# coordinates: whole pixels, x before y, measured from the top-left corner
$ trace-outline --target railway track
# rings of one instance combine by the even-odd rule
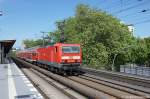
[[[79,76],[80,78],[87,79],[94,82],[100,83],[105,85],[106,84],[111,87],[111,86],[118,89],[126,91],[130,91],[132,93],[137,93],[143,95],[141,94],[146,94],[144,95],[148,94],[149,96],[150,92],[150,88],[140,87],[142,86],[135,86],[137,85],[134,86],[130,84],[123,82],[121,82],[113,80],[107,79],[108,78],[99,77],[87,74],[86,74]]]
[[[150,89],[140,88],[142,87],[138,88],[130,85],[129,84],[125,85],[124,83],[116,82],[115,83],[112,81],[107,82],[109,81],[107,80],[96,79],[93,77],[87,76],[83,75],[85,76],[79,76],[78,78],[84,79],[93,82],[91,83],[95,83],[99,84],[99,86],[108,86],[110,88],[116,89],[120,91],[121,93],[121,91],[136,95],[138,96],[139,95],[143,97],[148,98],[150,97]],[[101,87],[100,90],[107,92],[109,90],[105,90]],[[98,88],[96,87],[95,87],[96,89]]]
[[[63,85],[47,76],[31,68],[28,68],[30,67],[26,65],[27,67],[27,68],[24,67],[26,66],[21,63],[16,62],[18,63],[17,64],[22,71],[28,78],[39,91],[42,95],[43,95],[44,99],[87,99],[86,97],[76,92],[68,87]]]
[[[43,91],[43,94],[46,90],[48,92],[45,94],[48,98],[49,99],[59,99],[57,98],[64,99],[85,99],[87,98],[74,91],[68,87],[65,86],[52,79],[37,71],[33,69],[23,69],[24,73],[27,74],[28,78],[31,74],[34,75],[35,75],[39,77],[41,79],[39,80],[44,80],[47,84],[47,89],[46,87]],[[56,93],[54,97],[53,94],[52,90],[55,90],[56,88],[57,92],[55,91],[57,94]],[[51,86],[55,88],[55,89],[48,88],[48,86]],[[48,91],[48,90],[51,90],[49,94]],[[38,87],[40,84],[39,82]],[[59,97],[56,97],[57,96]]]
[[[119,73],[106,71],[98,70],[87,68],[82,68],[81,72],[82,71],[85,72],[87,74],[99,77],[107,78],[108,79],[112,79],[113,81],[117,81],[126,83],[131,84],[135,86],[136,84],[137,87],[142,86],[140,87],[150,88],[150,78],[139,77],[137,76],[123,73]]]
[[[45,78],[50,78],[74,90],[88,98],[101,99],[114,99],[118,98],[123,99],[121,98],[128,99],[132,99],[130,98],[139,99],[149,98],[150,94],[144,90],[137,90],[130,88],[127,87],[117,83],[118,84],[108,82],[107,80],[107,82],[103,80],[104,81],[95,78],[91,76],[92,77],[88,77],[88,75],[74,76],[65,77],[55,74],[52,73],[46,70],[45,70],[33,65],[18,59],[15,59],[15,61],[20,62],[25,65],[33,68],[35,70],[33,70],[36,74],[45,75]]]
[[[65,95],[64,94],[59,92],[59,90],[58,90],[42,78],[37,75],[29,69],[23,68],[21,69],[24,73],[30,80],[39,91],[42,95],[43,95],[44,99],[58,99],[58,97],[53,95],[55,93],[56,93],[62,97],[62,99],[70,99],[69,96]]]

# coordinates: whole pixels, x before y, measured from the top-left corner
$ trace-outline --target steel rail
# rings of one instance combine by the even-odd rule
[[[104,86],[104,84],[96,83],[92,81],[85,79],[73,76],[74,77],[70,77],[68,78],[79,83],[83,84],[87,86],[95,89],[101,91],[105,93],[113,96],[122,99],[120,98],[125,98],[126,96],[139,98],[142,99],[148,98],[146,97],[142,97],[144,96],[137,95],[133,93],[131,93],[128,91],[117,90],[119,89],[117,88],[115,88],[111,86],[111,87],[105,84]]]
[[[56,88],[61,91],[72,99],[79,99],[77,97],[73,95],[66,91],[68,89],[70,89],[68,87],[62,88],[61,87],[56,85],[55,83],[56,81],[52,81],[50,78],[39,72],[33,69],[30,70],[33,72],[46,81],[51,85],[55,87]],[[57,83],[58,83],[59,82],[57,82]]]
[[[25,75],[31,82],[35,88],[39,91],[44,98],[45,99],[49,99],[49,96],[40,88],[39,84],[34,81],[34,80],[29,77],[23,69],[20,70],[25,74]]]
[[[109,83],[117,85],[128,88],[138,91],[139,91],[150,94],[150,88],[146,88],[141,86],[134,85],[124,82],[117,81],[115,80],[109,79],[102,77],[97,76],[88,74],[85,74],[81,75],[81,76],[90,78],[96,80],[101,81],[107,83]]]
[[[68,96],[69,97],[71,98],[69,99],[79,99],[77,98],[65,90],[69,89],[67,87],[63,88],[59,88],[61,87],[56,85],[57,84],[54,84],[58,82],[54,81],[48,77],[45,76],[35,70],[34,70],[31,68],[26,69],[24,66],[23,68],[20,66],[23,66],[23,64],[20,65],[20,63],[16,62],[18,66],[19,66],[21,70],[26,76],[27,78],[28,76],[28,79],[32,82],[36,89],[37,88],[38,89],[40,93],[44,96],[44,99],[50,99],[49,95],[45,93],[42,89],[42,87],[40,87],[40,84],[36,82],[32,79],[32,76],[31,78],[29,73],[28,75],[28,71],[31,72],[39,77],[43,80],[49,83],[49,85],[54,87],[60,91],[64,94]],[[82,98],[84,99],[83,96]]]
[[[132,75],[121,73],[112,72],[106,71],[98,70],[87,68],[81,68],[81,71],[85,72],[85,73],[101,77],[115,80],[122,82],[125,82],[130,84],[144,87],[149,88],[150,88],[150,79],[149,78],[145,78],[139,77]]]
[[[146,98],[149,97],[150,97],[150,90],[149,92],[150,89],[141,88],[140,86],[141,89],[139,89],[132,85],[133,86],[129,85],[125,85],[124,83],[116,82],[115,82],[111,80],[107,80],[103,78],[104,79],[99,78],[101,79],[97,79],[97,78],[85,75],[80,75],[82,76],[77,76],[83,79],[85,79],[96,83],[108,86],[112,88],[118,89],[118,90],[131,93],[132,94],[138,95]]]
[[[114,99],[118,98],[113,96],[102,92],[94,89],[90,87],[84,85],[71,80],[65,77],[59,76],[61,75],[54,74],[44,69],[40,68],[39,67],[24,61],[16,58],[13,58],[14,60],[21,63],[22,65],[30,67],[36,70],[49,77],[69,87],[87,97],[91,99],[91,98],[94,99]]]
[[[59,82],[63,83],[64,85],[68,86],[73,89],[90,98],[100,98],[98,97],[104,98],[112,96],[110,97],[113,98],[126,98],[131,97],[143,99],[147,98],[149,94],[137,91],[138,90],[134,90],[131,88],[127,88],[123,86],[119,85],[115,85],[111,83],[97,80],[97,79],[80,76],[78,77],[75,76],[69,77],[68,78],[57,75],[50,72],[46,70],[40,68],[31,64],[18,59],[15,59],[21,61],[22,61],[24,65],[25,64],[33,68],[39,72],[40,72],[54,79]],[[90,91],[90,92],[86,90],[89,89]],[[83,93],[83,89],[85,89],[84,91]],[[95,92],[92,91],[95,90]],[[90,93],[91,91],[92,93],[92,94]],[[95,94],[96,91],[96,96]],[[86,85],[86,89],[85,87]],[[84,93],[85,92],[87,93]]]

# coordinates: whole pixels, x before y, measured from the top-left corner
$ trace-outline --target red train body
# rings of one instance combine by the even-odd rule
[[[80,65],[81,65],[82,61],[82,51],[80,45],[81,44],[68,44],[58,43],[53,46],[41,47],[39,48],[29,49],[25,51],[21,51],[17,53],[17,57],[21,58],[28,61],[38,64],[43,64],[47,66],[46,68],[53,70],[58,71],[64,72],[65,71],[69,72],[76,71],[78,70]]]

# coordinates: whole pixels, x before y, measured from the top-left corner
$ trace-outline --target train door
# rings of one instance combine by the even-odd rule
[[[56,64],[57,62],[58,64],[58,46],[55,46],[54,56]]]

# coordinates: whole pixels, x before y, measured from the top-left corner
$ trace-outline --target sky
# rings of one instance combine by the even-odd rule
[[[75,15],[75,10],[77,5],[80,4],[87,4],[92,7],[100,9],[118,18],[123,22],[127,24],[134,24],[135,29],[134,36],[143,38],[146,37],[150,36],[150,28],[149,30],[150,22],[150,0],[0,0],[0,9],[3,13],[3,14],[0,18],[0,40],[12,39],[16,39],[15,47],[20,47],[22,44],[22,40],[27,39],[31,39],[40,38],[42,35],[41,31],[47,32],[54,31],[56,28],[55,22],[58,20],[62,20],[64,19]],[[146,10],[145,13],[141,11]]]

